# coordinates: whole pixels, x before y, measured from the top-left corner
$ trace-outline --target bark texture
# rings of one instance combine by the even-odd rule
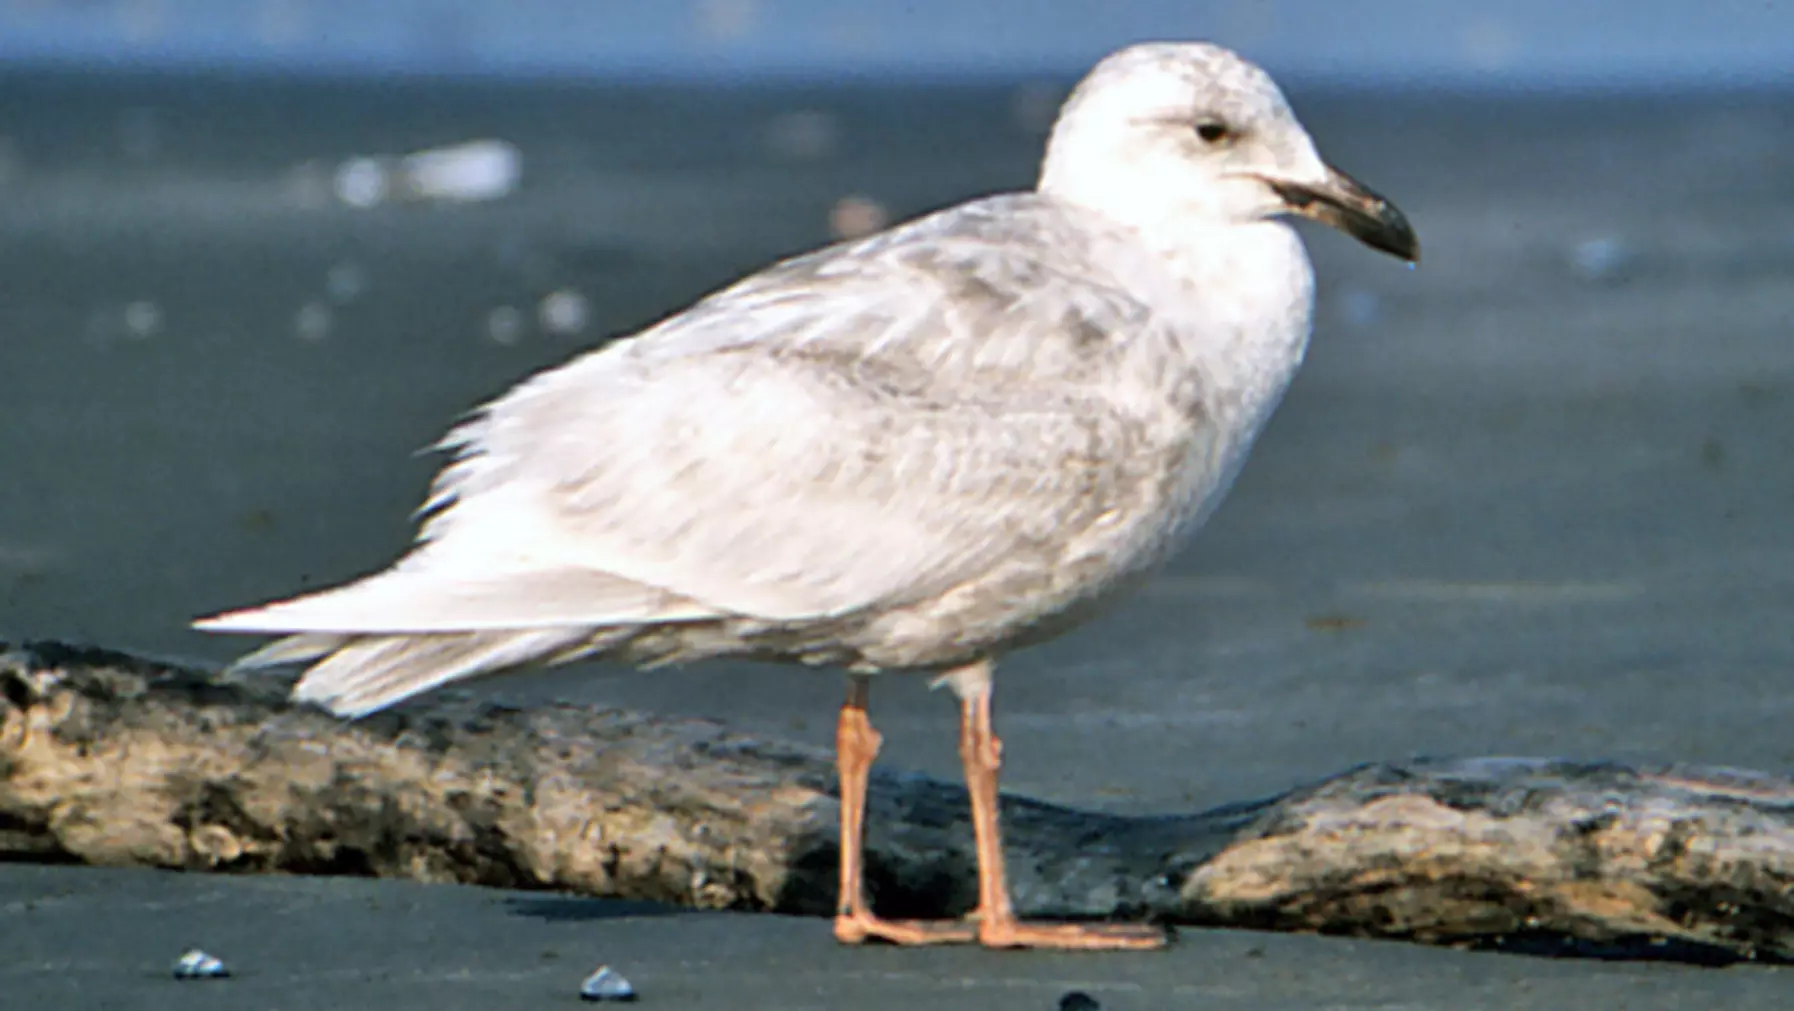
[[[68,861],[216,871],[354,874],[561,891],[698,906],[823,914],[833,911],[837,812],[832,756],[803,746],[734,732],[716,722],[560,705],[525,711],[443,696],[351,724],[286,702],[283,686],[92,648],[42,642],[0,646],[0,860]],[[1191,814],[1129,819],[1005,797],[1004,809],[1017,905],[1026,913],[1345,933],[1561,954],[1716,961],[1794,956],[1794,781],[1754,772],[1686,766],[1651,768],[1530,758],[1376,763],[1267,799]],[[880,911],[897,917],[963,914],[975,901],[971,830],[963,788],[916,775],[875,774],[869,816],[868,876]]]

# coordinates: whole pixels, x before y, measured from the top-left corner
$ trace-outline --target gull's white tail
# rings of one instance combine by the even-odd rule
[[[348,585],[256,608],[227,613],[195,622],[204,631],[281,634],[285,636],[235,662],[232,669],[251,669],[291,663],[312,663],[294,690],[294,699],[320,704],[340,716],[362,716],[449,682],[526,665],[559,663],[600,652],[648,626],[718,617],[716,613],[657,589],[591,570],[499,572],[472,578],[452,578],[423,566],[402,566]]]

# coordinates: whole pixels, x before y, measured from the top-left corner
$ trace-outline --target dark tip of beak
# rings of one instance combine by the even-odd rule
[[[1345,231],[1372,248],[1397,257],[1411,264],[1418,264],[1421,254],[1418,236],[1405,216],[1397,207],[1385,201],[1368,213],[1346,213],[1339,224]]]
[[[1291,211],[1344,231],[1370,247],[1412,263],[1418,263],[1420,256],[1418,236],[1405,216],[1395,205],[1339,170],[1331,168],[1328,180],[1318,186],[1275,180],[1266,180]]]

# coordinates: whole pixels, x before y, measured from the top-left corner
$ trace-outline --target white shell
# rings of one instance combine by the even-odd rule
[[[627,979],[607,966],[600,966],[595,972],[583,981],[580,990],[581,999],[587,1001],[607,1001],[628,1002],[636,1000],[636,994],[633,987]]]
[[[516,146],[503,140],[481,139],[453,145],[423,150],[405,156],[400,163],[400,179],[407,196],[413,199],[459,203],[482,202],[503,198],[516,190],[522,175],[522,154]]]
[[[231,973],[221,960],[199,949],[192,949],[183,954],[174,964],[173,973],[176,979],[207,979],[228,977]]]

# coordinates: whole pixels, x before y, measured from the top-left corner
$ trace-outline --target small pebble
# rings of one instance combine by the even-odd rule
[[[521,338],[523,330],[523,316],[516,308],[509,306],[501,306],[492,310],[487,316],[487,335],[494,343],[505,346],[516,345]]]
[[[144,300],[132,302],[125,306],[123,313],[124,328],[127,335],[136,339],[144,339],[159,333],[162,327],[162,311],[155,302]]]
[[[387,167],[378,160],[368,157],[353,157],[341,163],[334,174],[333,187],[338,199],[349,206],[364,209],[375,206],[385,201],[390,194],[391,184]]]
[[[415,152],[399,160],[397,182],[402,195],[409,199],[464,203],[490,201],[508,196],[515,191],[521,178],[522,154],[516,146],[504,140],[483,139]]]
[[[888,224],[890,215],[884,206],[869,197],[854,195],[841,197],[830,210],[829,223],[831,234],[838,239],[856,239],[872,234],[884,228]]]
[[[1063,995],[1058,1004],[1059,1011],[1102,1011],[1102,1005],[1088,994],[1082,991],[1071,991]]]
[[[607,966],[601,966],[598,970],[583,981],[579,994],[582,1000],[596,1002],[603,1001],[632,1002],[637,998],[632,985],[624,977]]]
[[[569,289],[561,289],[550,293],[541,300],[538,309],[538,319],[541,327],[549,333],[567,335],[578,333],[586,326],[589,314],[587,299],[579,292]]]
[[[181,956],[174,965],[173,974],[176,979],[181,980],[226,978],[231,973],[221,960],[199,949],[192,949]]]
[[[314,301],[301,306],[295,316],[295,331],[299,339],[308,342],[317,342],[326,339],[330,333],[333,321],[332,309],[327,305]]]

